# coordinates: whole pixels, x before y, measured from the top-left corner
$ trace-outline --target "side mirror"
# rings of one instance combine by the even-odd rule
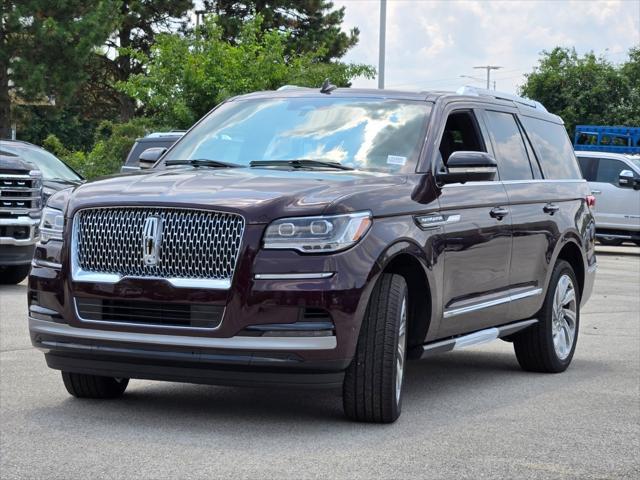
[[[155,147],[153,148],[149,148],[145,150],[140,154],[139,159],[139,165],[140,169],[147,169],[152,167],[157,161],[166,151],[167,149],[163,147]]]
[[[636,178],[632,170],[627,170],[620,171],[618,182],[619,186],[623,188],[627,188],[640,189],[640,178]]]
[[[497,164],[494,158],[486,152],[466,151],[455,151],[449,157],[446,167],[446,171],[437,175],[438,180],[443,184],[456,183],[462,183],[478,181],[493,181],[497,173]]]

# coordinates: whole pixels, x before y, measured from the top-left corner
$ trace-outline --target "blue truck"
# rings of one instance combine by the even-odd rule
[[[640,127],[610,126],[582,125],[577,125],[574,140],[574,149],[581,151],[594,151],[627,154],[640,154]]]

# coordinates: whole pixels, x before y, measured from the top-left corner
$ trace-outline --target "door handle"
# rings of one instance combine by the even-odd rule
[[[590,192],[594,195],[598,195],[602,193],[600,190],[593,190]]]
[[[509,209],[504,207],[496,207],[492,209],[491,208],[490,215],[491,217],[500,220],[509,214]]]
[[[551,203],[544,205],[543,210],[544,212],[549,214],[552,215],[558,211],[559,211],[560,207],[558,205]]]

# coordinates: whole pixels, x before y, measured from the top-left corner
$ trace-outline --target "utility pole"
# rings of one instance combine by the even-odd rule
[[[379,52],[378,75],[378,89],[384,89],[385,73],[385,47],[386,25],[386,0],[380,0],[380,22],[379,45]]]
[[[482,69],[486,70],[486,89],[490,91],[490,84],[491,86],[490,78],[490,74],[491,70],[496,70],[502,68],[501,66],[490,65],[486,65],[484,66],[476,66],[472,68],[477,69]]]

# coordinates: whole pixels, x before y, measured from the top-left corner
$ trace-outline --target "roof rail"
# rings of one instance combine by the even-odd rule
[[[533,108],[546,112],[548,111],[540,102],[527,98],[507,93],[490,90],[467,85],[460,88],[456,91],[457,94],[464,95],[483,96],[487,96],[498,99],[508,100]]]
[[[281,91],[294,89],[309,88],[307,87],[303,87],[295,85],[283,85],[277,89],[277,91]]]

